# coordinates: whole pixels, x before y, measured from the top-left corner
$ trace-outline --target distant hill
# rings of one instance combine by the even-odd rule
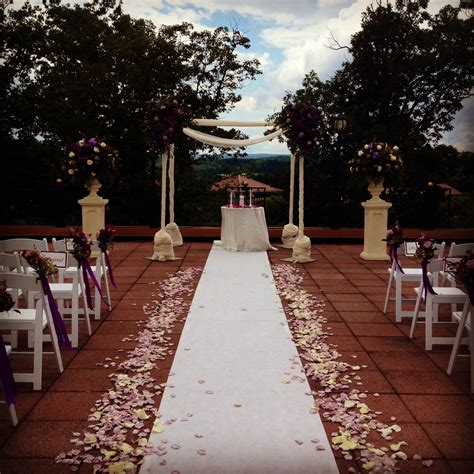
[[[256,159],[266,159],[289,160],[291,155],[287,154],[279,154],[259,153],[255,153],[253,154],[249,154],[245,157],[241,159],[247,159],[251,160]],[[229,159],[233,157],[229,155],[224,155],[223,154],[222,159]]]

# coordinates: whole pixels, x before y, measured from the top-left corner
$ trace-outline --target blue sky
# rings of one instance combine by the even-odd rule
[[[193,23],[197,29],[210,29],[220,26],[232,27],[237,25],[240,31],[251,40],[252,47],[241,54],[260,59],[262,74],[241,89],[242,100],[227,118],[243,120],[262,120],[281,108],[281,100],[287,91],[295,90],[300,87],[303,76],[313,68],[323,80],[331,76],[339,67],[348,54],[346,50],[334,51],[327,48],[331,32],[343,44],[349,44],[350,36],[360,29],[361,14],[373,0],[123,0],[123,9],[133,16],[151,20],[158,26],[162,24],[176,24],[184,21]],[[443,137],[443,142],[455,146],[461,150],[474,150],[474,133],[473,128],[474,100],[471,100],[457,116],[454,130]],[[286,147],[275,141],[248,147],[248,153],[287,153]],[[460,0],[430,0],[429,10],[434,13],[447,4],[458,5]],[[263,130],[244,128],[244,132],[252,136],[262,134]]]

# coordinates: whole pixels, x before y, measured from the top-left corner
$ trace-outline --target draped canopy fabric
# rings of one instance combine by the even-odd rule
[[[192,138],[206,144],[216,146],[223,148],[237,148],[244,147],[271,140],[279,136],[283,133],[283,130],[279,129],[268,135],[245,139],[231,139],[218,137],[190,128],[184,128],[183,133]],[[237,127],[270,127],[274,126],[273,122],[263,121],[241,121],[212,119],[193,119],[192,124],[200,126],[219,126],[224,127],[228,126]]]

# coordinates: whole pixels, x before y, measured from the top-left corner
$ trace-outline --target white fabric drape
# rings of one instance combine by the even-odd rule
[[[174,144],[170,144],[169,165],[169,175],[168,173],[169,181],[169,206],[170,222],[173,223],[174,221],[174,191],[175,193],[174,186]]]
[[[231,120],[209,119],[193,119],[192,123],[196,125],[203,126],[219,126],[223,127],[227,126],[238,127],[271,127],[275,124],[273,122],[259,121],[235,121]]]
[[[162,153],[162,176],[161,183],[162,187],[161,191],[161,229],[164,229],[166,224],[165,220],[166,214],[166,205],[167,175],[167,166],[168,150],[166,147]]]
[[[271,140],[279,136],[283,133],[283,130],[279,129],[269,135],[246,139],[230,139],[218,137],[188,128],[184,128],[183,133],[192,138],[206,144],[226,148],[238,148],[256,144]]]
[[[299,231],[299,238],[304,237],[304,156],[302,153],[299,157],[299,211],[298,209],[299,215],[299,225],[298,223]]]
[[[295,157],[293,153],[291,154],[290,163],[290,186],[289,207],[289,223],[293,225],[293,220],[294,198],[294,191],[295,169]]]

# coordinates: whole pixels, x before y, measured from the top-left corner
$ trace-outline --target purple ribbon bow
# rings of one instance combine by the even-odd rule
[[[92,299],[88,278],[88,273],[91,278],[101,297],[105,300],[105,299],[100,286],[95,276],[87,259],[83,258],[79,263],[79,266],[82,267],[82,271],[85,288],[87,302],[89,309],[93,310],[93,306]]]
[[[53,321],[54,326],[58,341],[59,347],[65,347],[71,349],[72,347],[70,340],[69,340],[67,331],[65,327],[63,319],[59,311],[55,300],[52,294],[47,277],[41,277],[40,280],[43,290],[43,291],[47,297]]]
[[[14,379],[6,349],[1,333],[0,335],[0,380],[3,387],[4,394],[5,396],[5,400],[8,405],[15,405],[15,397],[16,391]]]
[[[431,284],[431,282],[428,276],[427,266],[428,264],[428,260],[424,260],[421,262],[422,270],[423,285],[424,291],[424,296],[426,300],[427,292],[434,295],[438,294],[434,291],[434,290]]]
[[[116,288],[117,288],[114,278],[112,267],[107,251],[104,252],[105,257],[106,265],[107,268],[105,270],[106,272],[108,268],[108,270],[110,277],[111,282],[115,289]]]
[[[391,245],[390,248],[389,254],[392,265],[395,260],[395,262],[397,267],[399,271],[403,274],[405,273],[402,268],[398,258],[398,247],[394,245]]]

